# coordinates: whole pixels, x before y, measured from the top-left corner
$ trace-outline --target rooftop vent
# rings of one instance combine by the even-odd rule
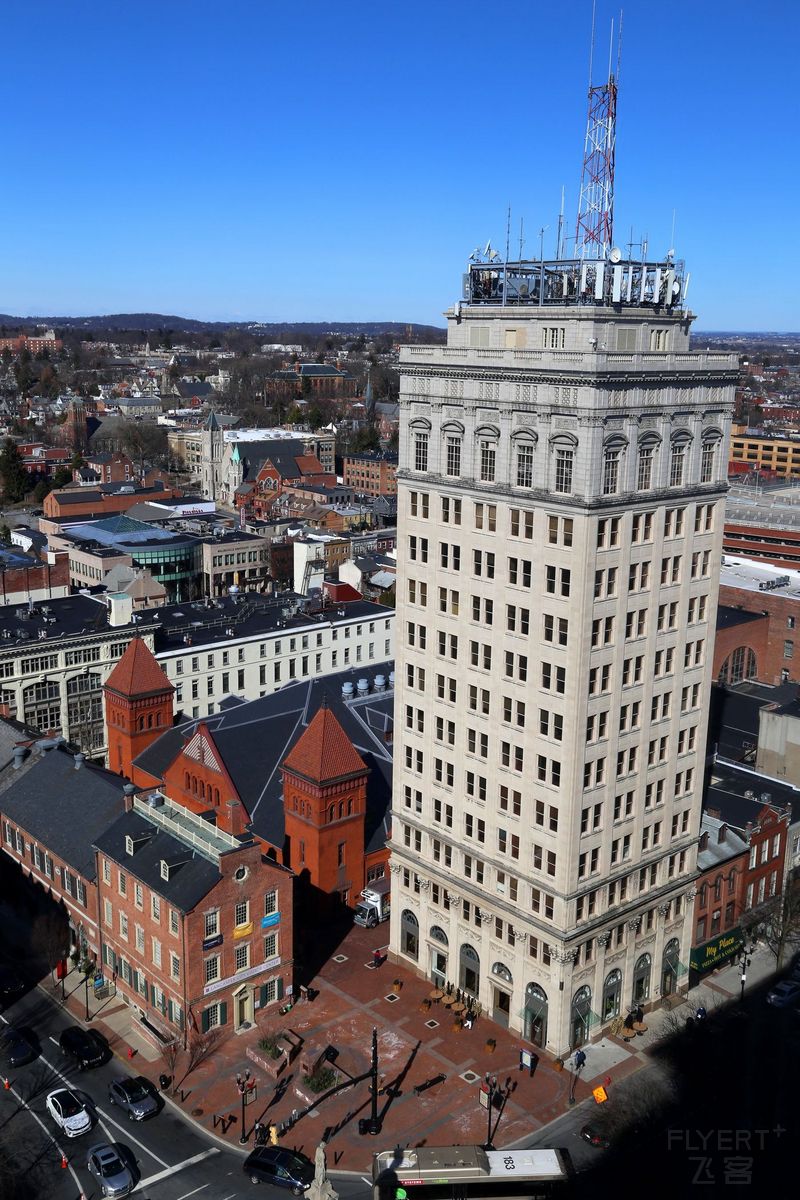
[[[755,794],[753,790],[747,789],[744,793],[744,797],[751,800],[755,798]]]
[[[354,686],[352,682],[348,681],[342,684],[342,694],[343,698],[347,699],[352,697],[354,693]]]
[[[86,758],[86,754],[79,752],[74,755],[74,770],[80,770]]]
[[[27,755],[27,749],[23,746],[15,746],[13,750],[13,768],[16,770],[20,768]]]
[[[395,672],[392,670],[389,675],[389,684],[390,688],[393,688],[395,683]]]
[[[357,690],[359,695],[363,695],[369,693],[369,681],[365,678],[360,678],[357,683]]]
[[[386,690],[386,680],[384,675],[379,674],[375,676],[373,685],[376,692]]]

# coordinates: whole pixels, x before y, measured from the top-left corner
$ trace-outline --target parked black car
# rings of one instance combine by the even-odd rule
[[[0,1055],[5,1063],[10,1067],[15,1068],[25,1065],[33,1061],[38,1057],[40,1050],[37,1039],[27,1030],[10,1026],[4,1030],[0,1039]]]
[[[73,1058],[80,1070],[101,1065],[110,1058],[110,1049],[102,1037],[94,1030],[85,1030],[77,1026],[71,1026],[64,1030],[59,1039],[60,1048],[66,1055]]]
[[[0,1004],[8,1004],[17,999],[24,991],[26,985],[18,973],[12,967],[0,964]]]
[[[594,1147],[600,1149],[609,1149],[611,1144],[610,1138],[595,1126],[590,1125],[586,1125],[581,1128],[580,1133],[580,1137]]]
[[[304,1155],[278,1147],[264,1146],[255,1149],[244,1162],[243,1169],[253,1183],[267,1183],[290,1189],[294,1195],[299,1196],[305,1192],[313,1181],[315,1173],[314,1164]]]

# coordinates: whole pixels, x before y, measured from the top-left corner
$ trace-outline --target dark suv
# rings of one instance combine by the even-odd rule
[[[85,1030],[77,1026],[71,1026],[64,1030],[59,1039],[59,1046],[64,1053],[73,1059],[80,1070],[101,1065],[110,1058],[110,1049],[102,1037],[94,1030]]]
[[[256,1148],[244,1162],[243,1169],[253,1183],[267,1183],[290,1189],[294,1195],[301,1196],[309,1187],[315,1176],[314,1164],[304,1155],[278,1147],[265,1146]]]

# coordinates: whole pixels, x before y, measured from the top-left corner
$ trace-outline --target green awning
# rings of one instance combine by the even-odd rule
[[[721,934],[700,946],[692,948],[690,956],[690,969],[701,972],[717,967],[734,955],[738,953],[744,943],[744,939],[741,928],[737,927]]]

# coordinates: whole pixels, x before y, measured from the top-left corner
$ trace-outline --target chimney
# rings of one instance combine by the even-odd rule
[[[130,811],[133,806],[133,802],[134,794],[136,790],[134,785],[130,782],[127,782],[123,788],[124,803],[126,811]]]
[[[718,844],[725,844],[726,840],[727,830],[727,824],[722,824],[719,829],[718,834]]]
[[[131,624],[133,603],[131,596],[123,592],[108,594],[108,622],[110,627],[115,628]]]
[[[86,757],[83,752],[79,752],[74,755],[74,770],[80,770],[84,762]]]

